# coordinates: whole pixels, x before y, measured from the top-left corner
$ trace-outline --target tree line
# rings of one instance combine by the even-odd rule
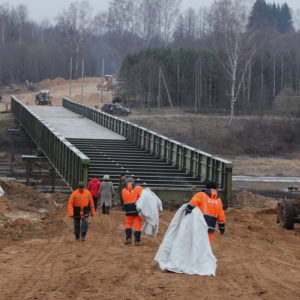
[[[174,28],[173,41],[166,47],[157,47],[153,49],[145,49],[137,53],[129,55],[124,59],[120,74],[126,84],[125,94],[132,100],[144,102],[151,106],[157,106],[161,103],[158,99],[158,90],[162,94],[164,105],[170,105],[166,87],[160,83],[159,73],[161,69],[165,76],[171,98],[174,105],[184,105],[197,112],[213,111],[218,112],[230,112],[229,126],[236,112],[245,114],[270,112],[273,108],[276,95],[286,88],[298,93],[300,88],[299,67],[300,60],[299,49],[300,32],[294,29],[290,8],[286,5],[268,4],[263,0],[257,0],[252,8],[247,7],[247,1],[231,0],[216,1],[209,9],[201,9],[196,13],[192,8],[181,14]]]
[[[40,23],[32,22],[25,5],[15,6],[0,4],[0,86],[27,81],[36,82],[46,78],[62,77],[69,78],[70,63],[71,57],[73,65],[72,78],[80,77],[81,71],[81,60],[85,60],[85,76],[101,75],[101,62],[104,57],[106,74],[120,72],[126,97],[131,101],[143,102],[149,105],[172,105],[188,106],[195,111],[230,111],[232,118],[235,113],[263,112],[272,109],[275,96],[286,87],[299,92],[299,44],[300,32],[294,29],[291,11],[287,4],[279,5],[275,3],[268,4],[263,0],[257,0],[251,8],[246,0],[216,0],[212,6],[195,9],[180,10],[180,0],[111,0],[107,10],[95,13],[87,0],[71,4],[56,17],[53,23],[45,21]]]
[[[46,20],[40,23],[33,22],[30,18],[27,7],[23,4],[15,7],[8,4],[0,4],[0,85],[23,82],[27,80],[35,82],[42,79],[60,76],[65,78],[69,78],[70,62],[71,57],[73,62],[73,78],[81,75],[81,60],[85,60],[85,75],[89,76],[101,74],[102,59],[105,58],[105,69],[107,73],[118,72],[123,58],[128,54],[138,51],[144,48],[161,45],[168,45],[173,37],[173,28],[179,12],[180,0],[110,0],[108,10],[95,13],[88,0],[83,0],[72,3],[58,15],[52,24]]]

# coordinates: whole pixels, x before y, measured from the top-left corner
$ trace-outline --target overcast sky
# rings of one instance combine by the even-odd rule
[[[28,8],[30,16],[33,20],[40,21],[46,19],[52,21],[63,9],[68,7],[70,3],[75,2],[74,0],[0,0],[0,4],[7,3],[12,5],[16,5],[21,3],[25,4]],[[182,9],[185,9],[189,7],[198,8],[201,6],[209,6],[214,0],[182,0]],[[108,6],[109,0],[89,0],[89,1],[95,12],[106,10]],[[285,2],[293,9],[300,9],[300,0],[277,0],[275,1],[266,1],[269,2],[275,2],[281,4]],[[249,0],[249,2],[254,2],[251,0]]]

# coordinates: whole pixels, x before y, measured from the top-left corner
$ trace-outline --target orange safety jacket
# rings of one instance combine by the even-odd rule
[[[225,229],[225,216],[221,199],[219,198],[215,189],[206,189],[194,195],[187,206],[186,210],[189,214],[197,205],[202,212],[208,226],[208,232],[213,233],[215,229],[216,222],[217,222],[220,230]]]
[[[124,202],[124,207],[126,214],[126,216],[138,216],[138,212],[136,208],[136,202],[139,198],[140,197],[143,190],[143,188],[139,185],[128,183],[126,187],[122,189],[122,198]]]
[[[72,216],[76,218],[81,218],[90,216],[89,215],[90,212],[92,217],[95,215],[95,211],[93,199],[91,194],[88,189],[84,189],[81,191],[80,189],[76,189],[71,195],[69,199],[68,206],[68,216]]]

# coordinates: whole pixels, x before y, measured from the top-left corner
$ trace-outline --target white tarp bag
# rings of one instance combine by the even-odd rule
[[[0,196],[1,198],[4,194],[4,191],[0,185]]]
[[[153,192],[152,192],[150,188],[145,188],[142,192],[142,193],[139,199],[136,203],[136,207],[139,213],[139,215],[144,221],[142,228],[142,229],[145,233],[146,234],[152,237],[154,237],[157,235],[159,227],[159,211],[163,211],[162,204],[162,203],[158,196]]]
[[[172,220],[156,255],[154,260],[158,262],[161,269],[164,270],[168,270],[177,273],[184,273],[192,275],[211,275],[215,276],[216,270],[216,259],[212,252],[208,237],[208,227],[202,213],[198,207],[194,208],[190,214],[186,215],[185,211],[187,204],[183,204],[178,210]]]

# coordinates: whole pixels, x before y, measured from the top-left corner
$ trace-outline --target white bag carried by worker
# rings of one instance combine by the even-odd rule
[[[158,196],[153,192],[152,192],[150,188],[145,188],[142,192],[142,193],[139,199],[136,203],[136,207],[139,213],[139,215],[144,221],[142,228],[142,229],[145,233],[146,234],[152,237],[154,237],[157,235],[159,227],[159,211],[163,211],[162,204],[162,203]]]
[[[4,191],[0,185],[0,196],[1,198],[4,194]]]
[[[194,208],[190,214],[186,215],[186,208],[187,204],[183,204],[178,210],[172,220],[156,255],[154,260],[158,262],[161,269],[164,270],[168,270],[177,273],[184,273],[192,275],[211,275],[215,276],[216,270],[216,259],[212,252],[208,237],[208,228],[202,213],[198,207]]]

